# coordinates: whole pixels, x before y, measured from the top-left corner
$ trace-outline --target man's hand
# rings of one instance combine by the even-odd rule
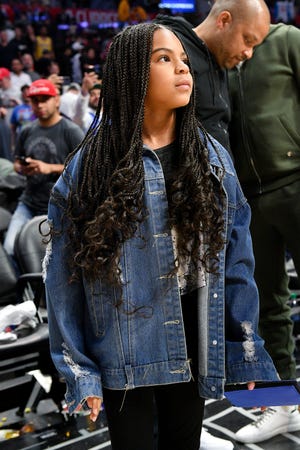
[[[20,174],[27,176],[31,176],[39,174],[48,175],[54,173],[60,174],[63,170],[64,166],[63,164],[53,164],[44,162],[44,161],[33,159],[27,156],[25,160],[26,164],[21,164],[18,159],[15,161],[14,166],[15,170]]]
[[[62,87],[63,81],[63,77],[59,75],[56,74],[52,74],[48,76],[48,80],[52,82],[56,88],[57,90],[58,95],[60,94]]]
[[[82,80],[81,91],[82,95],[84,96],[88,95],[89,91],[95,84],[100,83],[100,81],[97,74],[95,72],[92,72],[88,73],[84,73],[84,76]]]
[[[6,108],[2,107],[0,107],[0,118],[5,118],[7,116],[8,110]]]

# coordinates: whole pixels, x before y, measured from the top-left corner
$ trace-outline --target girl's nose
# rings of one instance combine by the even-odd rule
[[[189,67],[185,62],[181,61],[176,67],[176,72],[181,73],[188,73],[190,69],[189,68]]]

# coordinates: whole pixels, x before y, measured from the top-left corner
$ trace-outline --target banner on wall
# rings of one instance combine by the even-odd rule
[[[71,19],[75,19],[76,23],[81,23],[86,22],[90,24],[95,24],[112,22],[117,22],[118,18],[117,11],[104,11],[96,9],[72,8],[68,8],[64,10],[64,14],[69,16]]]
[[[2,14],[6,16],[12,24],[17,17],[18,13],[27,15],[33,21],[43,20],[44,17],[49,16],[54,21],[59,15],[63,14],[63,16],[73,20],[77,23],[87,22],[89,24],[97,24],[102,23],[115,22],[118,20],[117,15],[117,11],[109,11],[97,9],[81,8],[69,8],[63,9],[59,7],[50,7],[46,8],[42,6],[37,6],[31,7],[25,4],[15,4],[13,9],[10,5],[5,4],[1,4],[0,7]]]
[[[275,3],[274,14],[274,18],[276,22],[280,22],[289,23],[293,21],[295,16],[295,12],[294,1],[278,1]]]
[[[163,0],[157,5],[161,8],[165,8],[171,10],[173,14],[174,13],[181,13],[179,12],[186,13],[190,13],[195,12],[196,9],[195,0],[184,0],[186,1],[180,0]]]

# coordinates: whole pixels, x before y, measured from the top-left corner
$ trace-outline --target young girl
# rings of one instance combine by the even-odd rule
[[[205,132],[195,118],[194,107],[193,82],[185,52],[178,38],[169,30],[157,24],[141,24],[127,28],[115,37],[109,51],[104,72],[98,115],[103,101],[102,120],[94,123],[79,149],[74,151],[52,193],[49,209],[52,239],[45,260],[45,270],[51,349],[54,362],[67,384],[66,400],[71,414],[82,406],[90,409],[91,420],[96,420],[103,400],[108,420],[113,450],[154,450],[154,417],[158,425],[158,450],[198,450],[205,398],[222,398],[225,383],[247,383],[253,388],[252,380],[276,380],[276,371],[257,334],[258,296],[253,277],[253,259],[249,228],[249,208],[239,186],[231,161],[225,150]]]

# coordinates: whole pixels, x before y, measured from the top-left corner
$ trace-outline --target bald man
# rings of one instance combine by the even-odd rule
[[[241,61],[251,58],[254,47],[260,44],[268,33],[270,24],[270,15],[269,10],[265,2],[261,0],[216,0],[205,20],[195,27],[183,18],[158,15],[154,21],[165,25],[174,31],[182,42],[188,54],[194,75],[196,91],[196,111],[198,117],[208,132],[222,144],[230,152],[228,125],[231,119],[227,78],[227,69],[231,69]]]

